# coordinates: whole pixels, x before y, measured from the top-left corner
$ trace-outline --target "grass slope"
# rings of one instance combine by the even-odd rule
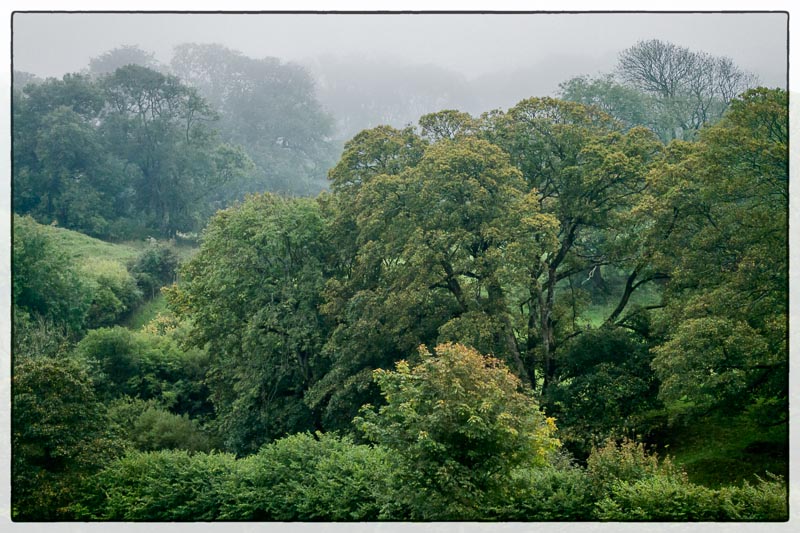
[[[42,225],[41,227],[52,237],[62,251],[78,265],[90,263],[95,260],[113,260],[125,265],[136,257],[146,245],[146,241],[114,244],[97,239],[76,231],[52,226]]]

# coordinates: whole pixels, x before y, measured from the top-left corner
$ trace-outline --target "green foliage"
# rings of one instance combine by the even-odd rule
[[[98,395],[107,401],[125,395],[143,400],[156,399],[165,407],[176,413],[185,414],[195,417],[209,414],[211,408],[208,401],[208,390],[204,383],[207,361],[206,353],[197,349],[182,349],[175,340],[168,335],[154,335],[147,332],[134,332],[122,327],[92,330],[76,345],[75,354],[91,371]]]
[[[39,315],[33,315],[13,305],[11,310],[12,328],[13,333],[12,338],[11,353],[15,357],[58,357],[67,353],[71,347],[71,336],[69,331],[64,325]]]
[[[585,521],[592,520],[596,498],[586,473],[582,468],[559,461],[554,464],[535,468],[524,468],[514,471],[508,482],[515,486],[513,495],[497,512],[496,519],[511,521]]]
[[[383,449],[353,444],[350,440],[318,433],[314,435],[299,434],[279,440],[263,448],[258,454],[239,460],[228,454],[189,453],[185,451],[133,452],[111,464],[92,479],[78,506],[82,517],[107,520],[203,521],[216,520],[260,520],[303,521],[322,520],[352,521],[377,519],[388,474],[388,453]]]
[[[15,308],[49,319],[58,324],[64,324],[68,330],[79,331],[83,328],[90,302],[91,292],[85,281],[50,237],[32,218],[14,215],[13,223],[12,266],[14,273],[12,300]]]
[[[166,293],[177,316],[190,318],[193,331],[190,342],[199,348],[207,344],[213,358],[209,378],[220,433],[226,436],[226,446],[240,453],[253,452],[269,440],[313,427],[312,413],[303,401],[303,391],[317,379],[320,371],[318,356],[328,328],[318,310],[326,274],[324,261],[328,247],[322,240],[323,221],[317,203],[306,199],[287,199],[267,194],[252,196],[239,206],[218,212],[205,231],[201,251],[182,269],[183,283]]]
[[[100,468],[119,452],[119,444],[112,441],[107,431],[107,420],[104,406],[96,400],[90,376],[78,362],[70,358],[22,357],[16,355],[14,359],[12,386],[12,420],[11,437],[13,449],[12,472],[12,517],[16,520],[63,520],[73,518],[68,505],[80,494],[82,480]]]
[[[197,420],[189,418],[187,414],[175,414],[162,408],[153,400],[145,401],[128,397],[123,397],[109,404],[109,420],[116,425],[120,438],[127,439],[137,451],[152,451],[174,449],[186,450],[193,452],[200,451],[209,452],[213,446],[212,440],[201,428]]]
[[[506,361],[523,379],[528,379],[514,328],[528,317],[516,296],[529,282],[524,267],[551,246],[556,226],[554,218],[542,215],[533,195],[526,194],[519,172],[510,165],[508,156],[492,144],[468,135],[444,138],[421,150],[421,139],[408,132],[378,127],[352,139],[340,164],[330,174],[339,203],[332,203],[332,231],[340,233],[341,274],[326,284],[324,312],[337,324],[325,348],[331,359],[331,371],[309,392],[310,400],[331,410],[341,395],[374,403],[375,390],[365,386],[364,373],[375,368],[386,368],[421,345],[447,341],[470,342]],[[382,159],[372,152],[386,144],[387,154]]]
[[[533,467],[546,465],[549,454],[557,448],[558,442],[552,435],[555,429],[552,419],[545,419],[534,401],[521,387],[520,381],[498,359],[482,357],[478,352],[460,345],[444,344],[436,348],[435,355],[422,348],[419,354],[420,362],[413,367],[405,361],[398,362],[396,371],[376,370],[375,378],[387,403],[376,412],[369,405],[362,408],[362,415],[353,421],[371,440],[390,450],[397,464],[392,488],[394,504],[404,516],[414,519],[461,520],[481,517],[485,511],[502,504],[509,489],[506,479],[515,468],[522,466]]]
[[[787,313],[788,275],[787,252],[788,152],[786,91],[760,89],[748,92],[732,102],[729,113],[718,124],[703,131],[697,144],[676,144],[667,163],[652,176],[652,192],[646,206],[659,217],[676,221],[663,251],[665,264],[670,270],[671,280],[666,293],[668,307],[661,324],[667,341],[654,349],[653,368],[663,383],[660,393],[675,419],[689,421],[716,410],[731,413],[750,412],[764,424],[779,424],[787,420]]]
[[[611,437],[643,438],[652,430],[654,424],[664,422],[656,417],[661,407],[656,397],[659,385],[650,368],[651,357],[647,346],[639,336],[621,329],[602,328],[588,331],[570,341],[561,356],[556,380],[545,392],[550,412],[559,422],[560,436],[565,446],[579,457],[586,457],[593,446],[599,445]]]
[[[587,461],[587,472],[597,494],[607,493],[611,486],[618,482],[628,482],[633,483],[640,480],[654,477],[673,478],[685,478],[685,474],[667,457],[660,461],[655,453],[648,452],[643,444],[624,438],[619,444],[610,438],[601,448],[594,448]]]
[[[452,140],[459,136],[470,135],[475,133],[477,129],[477,123],[469,114],[455,110],[445,110],[435,113],[431,113],[424,115],[419,119],[419,123],[421,130],[421,136],[434,143],[446,139]]]
[[[728,487],[718,490],[692,484],[680,478],[657,476],[630,482],[623,481],[614,485],[609,495],[597,503],[596,517],[601,520],[628,521],[787,521],[788,515],[786,485],[781,481],[760,481],[756,487],[746,484],[742,487]]]
[[[45,224],[55,223],[96,236],[115,238],[143,237],[145,231],[173,237],[177,231],[196,230],[214,208],[210,204],[216,190],[227,182],[242,179],[253,165],[241,149],[216,142],[208,123],[216,117],[203,99],[176,78],[136,64],[128,63],[98,78],[68,74],[61,80],[50,79],[40,84],[29,84],[14,93],[14,211],[29,214]],[[128,61],[120,57],[106,57],[101,63]],[[132,51],[123,48],[119,51],[123,57]]]
[[[638,126],[645,126],[656,130],[653,113],[652,99],[647,95],[615,81],[612,75],[601,77],[591,78],[587,76],[579,76],[559,84],[561,98],[568,101],[594,106],[618,120],[627,128]]]
[[[233,455],[216,453],[210,454],[199,453],[191,454],[186,451],[158,451],[154,452],[132,452],[112,463],[88,482],[82,497],[75,506],[77,515],[82,519],[129,521],[208,521],[218,519],[224,501],[233,497],[230,488],[238,465]]]
[[[85,264],[81,270],[83,276],[88,282],[92,295],[92,301],[87,313],[87,328],[89,329],[113,325],[118,322],[135,308],[141,300],[142,294],[134,278],[122,264],[111,260],[101,260],[89,264]]]
[[[179,261],[173,250],[155,242],[148,245],[130,265],[130,270],[141,290],[152,298],[154,298],[158,289],[174,281]]]
[[[304,433],[280,439],[264,447],[255,455],[240,461],[240,473],[234,488],[235,500],[223,510],[220,518],[228,520],[331,521],[361,521],[378,519],[382,503],[387,497],[385,490],[390,473],[389,452],[379,447],[353,444],[351,440],[321,433],[312,434]]]

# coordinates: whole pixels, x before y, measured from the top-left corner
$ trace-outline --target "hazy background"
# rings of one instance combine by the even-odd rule
[[[698,14],[656,13],[406,14],[298,14],[16,13],[13,17],[12,52],[14,69],[44,78],[88,70],[90,60],[123,45],[134,45],[153,55],[159,69],[175,72],[174,47],[185,43],[218,44],[255,59],[277,58],[282,65],[299,65],[306,71],[311,94],[333,127],[311,126],[320,141],[307,190],[316,190],[325,185],[325,167],[336,161],[343,142],[362,130],[382,123],[398,127],[416,123],[422,114],[453,108],[479,116],[483,111],[508,108],[530,96],[558,96],[559,84],[577,76],[596,76],[613,72],[620,52],[642,40],[657,39],[716,56],[730,57],[740,68],[756,75],[761,85],[786,87],[787,61],[787,14],[778,13],[732,13]],[[259,125],[289,120],[283,117],[289,103],[270,111],[266,100],[260,103]],[[271,159],[262,163],[277,175],[302,165],[296,160],[280,163]],[[267,84],[256,91],[280,103],[282,96]],[[285,76],[298,82],[305,74],[281,70],[263,76]],[[255,117],[247,112],[236,124]],[[297,177],[280,179],[296,184]],[[221,61],[237,61],[233,55]],[[302,90],[302,83],[290,90]]]
[[[326,54],[341,57],[373,58],[417,64],[431,63],[472,78],[491,73],[537,68],[541,71],[538,90],[555,89],[558,82],[571,75],[611,69],[619,52],[642,39],[656,38],[734,59],[740,66],[759,75],[768,86],[784,84],[786,65],[786,15],[777,13],[737,14],[514,14],[405,15],[275,14],[256,15],[180,14],[17,14],[13,17],[13,51],[15,68],[44,76],[58,76],[85,68],[90,58],[122,44],[137,44],[168,64],[174,45],[186,42],[220,43],[252,57],[273,56],[302,63]]]

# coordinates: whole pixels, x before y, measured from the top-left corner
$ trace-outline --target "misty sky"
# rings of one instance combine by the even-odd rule
[[[643,39],[657,38],[713,54],[731,57],[741,67],[758,75],[764,86],[785,86],[786,66],[786,15],[778,13],[742,14],[604,14],[450,15],[329,15],[264,14],[260,15],[178,14],[17,14],[13,17],[13,46],[14,68],[44,77],[79,71],[87,66],[90,58],[124,44],[135,44],[155,54],[157,60],[168,64],[174,45],[186,42],[220,43],[254,57],[270,56],[304,62],[323,55],[372,58],[390,56],[396,61],[413,64],[433,63],[472,78],[492,72],[546,66],[548,88],[574,75],[607,72],[614,67],[619,52]]]

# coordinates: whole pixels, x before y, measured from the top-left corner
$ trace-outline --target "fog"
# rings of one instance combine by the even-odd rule
[[[13,49],[15,68],[42,76],[59,76],[85,67],[90,58],[122,44],[135,44],[155,53],[157,60],[168,62],[175,45],[184,42],[218,42],[253,57],[271,56],[301,62],[326,54],[372,58],[392,57],[396,62],[436,64],[471,78],[497,71],[522,69],[549,64],[548,74],[561,78],[576,70],[607,70],[613,67],[618,52],[639,40],[656,38],[734,59],[740,66],[757,74],[769,86],[784,84],[786,64],[786,15],[778,13],[674,14],[456,14],[405,15],[277,14],[73,14],[19,13],[14,16]]]
[[[714,55],[731,57],[741,68],[757,75],[763,85],[786,87],[787,49],[787,15],[778,13],[672,14],[581,13],[577,14],[357,14],[168,14],[16,13],[13,18],[13,69],[47,77],[85,70],[91,58],[122,45],[135,45],[153,54],[160,63],[168,66],[175,46],[182,43],[218,43],[254,58],[272,57],[301,64],[315,77],[320,102],[338,117],[340,134],[346,136],[379,120],[397,125],[414,121],[422,113],[452,106],[473,113],[511,106],[524,97],[554,95],[560,83],[578,75],[596,75],[613,71],[619,52],[641,40],[655,38]],[[383,102],[388,107],[383,116],[347,125],[346,109],[330,109],[333,99],[341,99],[342,79],[350,75],[362,94],[372,90],[386,92],[396,85],[397,98],[406,102]]]

